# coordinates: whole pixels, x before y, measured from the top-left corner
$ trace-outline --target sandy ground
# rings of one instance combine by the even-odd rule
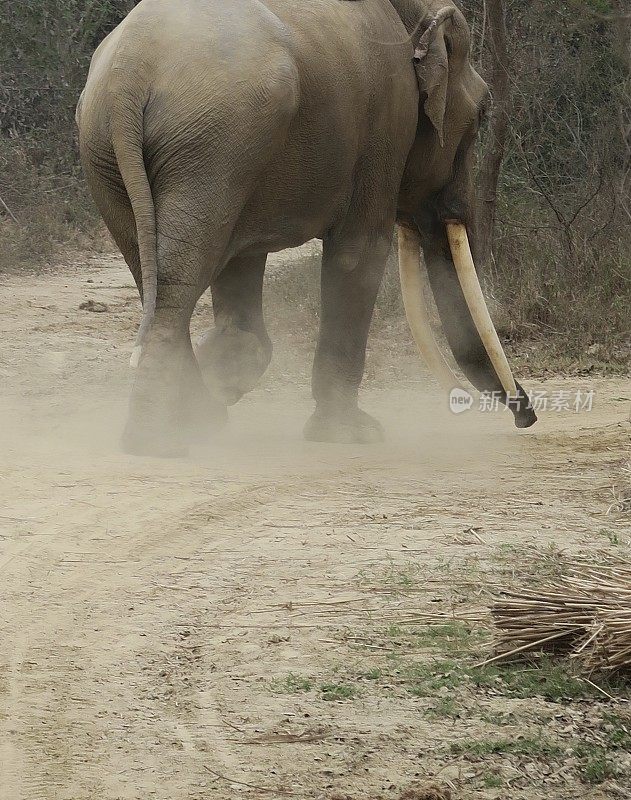
[[[575,552],[630,538],[626,521],[611,508],[628,454],[629,384],[621,379],[547,382],[546,390],[595,389],[592,412],[550,411],[530,431],[516,432],[507,414],[472,412],[456,417],[447,412],[443,398],[426,390],[426,381],[388,387],[375,375],[364,393],[364,408],[380,417],[388,429],[385,445],[364,447],[303,443],[300,430],[311,409],[306,367],[294,372],[282,362],[292,338],[279,342],[278,361],[258,389],[231,410],[231,424],[212,448],[196,451],[187,459],[164,461],[126,457],[117,450],[129,379],[127,364],[139,315],[138,301],[125,267],[116,257],[77,260],[44,275],[15,276],[1,283],[0,381],[2,386],[0,443],[0,797],[4,800],[185,800],[213,797],[394,798],[415,781],[442,779],[463,798],[622,797],[603,788],[559,786],[550,794],[522,786],[510,792],[480,788],[466,768],[451,763],[421,698],[368,692],[352,700],[327,702],[319,694],[274,692],[275,683],[289,675],[330,676],[350,659],[352,634],[447,597],[432,581],[413,594],[376,592],[370,577],[399,567],[443,564],[499,545],[554,544]],[[445,727],[445,743],[472,734],[474,720]],[[78,310],[89,298],[108,304],[106,314]],[[207,304],[195,323],[203,328]]]

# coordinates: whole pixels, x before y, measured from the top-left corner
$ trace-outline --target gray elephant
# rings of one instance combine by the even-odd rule
[[[312,381],[316,408],[304,431],[310,440],[365,442],[381,437],[380,424],[357,406],[368,331],[395,224],[399,226],[400,266],[408,319],[421,350],[446,384],[456,384],[432,338],[420,290],[422,245],[429,278],[446,336],[459,366],[477,389],[501,393],[521,428],[537,420],[525,392],[514,381],[479,290],[465,231],[471,226],[473,150],[480,119],[488,102],[488,88],[469,62],[469,30],[461,12],[446,0],[143,0],[96,50],[77,112],[82,163],[93,196],[136,281],[144,305],[137,345],[137,368],[122,445],[136,454],[180,454],[202,425],[221,423],[227,406],[251,388],[268,365],[272,350],[262,314],[262,286],[267,254],[317,238],[322,239],[322,313]],[[206,389],[190,339],[189,322],[198,298],[211,287],[216,328],[199,353],[212,367],[214,385]]]

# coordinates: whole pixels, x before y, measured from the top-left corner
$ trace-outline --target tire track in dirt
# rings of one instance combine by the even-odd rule
[[[452,560],[472,558],[498,544],[556,543],[569,549],[592,545],[608,506],[606,494],[623,456],[623,432],[613,428],[629,409],[612,401],[626,391],[622,382],[601,382],[603,404],[584,427],[571,415],[543,419],[532,435],[509,435],[503,419],[480,419],[480,433],[468,422],[441,418],[439,403],[406,386],[363,396],[391,425],[392,437],[381,449],[298,445],[300,423],[309,408],[305,387],[283,400],[276,387],[283,370],[270,373],[260,392],[234,410],[235,423],[218,449],[186,461],[131,460],[117,453],[111,430],[100,431],[101,417],[116,415],[139,310],[127,304],[130,279],[120,261],[93,265],[87,287],[83,265],[0,285],[0,298],[11,311],[1,322],[0,353],[8,370],[0,460],[0,491],[5,502],[0,519],[1,630],[0,643],[1,800],[194,800],[262,795],[207,771],[271,789],[290,788],[304,798],[340,791],[361,797],[387,793],[391,781],[419,769],[417,744],[435,741],[437,722],[424,718],[415,699],[382,698],[325,704],[317,696],[274,694],[269,684],[291,672],[322,677],[353,655],[345,637],[447,596],[432,568]],[[400,599],[357,578],[363,569],[375,573],[411,564],[427,577],[420,590]],[[113,310],[108,317],[76,312],[85,295],[107,300]],[[308,733],[306,742],[274,741],[285,733]],[[520,792],[512,800],[540,800]]]
[[[234,553],[245,545],[234,540],[251,513],[256,515],[284,499],[295,497],[304,479],[294,477],[278,482],[255,482],[186,506],[157,519],[143,512],[146,496],[141,493],[117,509],[117,514],[136,523],[112,554],[106,541],[85,538],[85,533],[97,527],[103,508],[76,505],[83,513],[37,535],[28,545],[16,549],[4,558],[14,583],[38,589],[39,597],[35,607],[29,594],[15,593],[11,599],[15,619],[28,620],[27,625],[8,628],[12,644],[7,670],[7,717],[21,724],[4,738],[10,744],[8,774],[14,774],[11,792],[21,786],[26,798],[39,798],[43,786],[75,786],[74,767],[95,737],[99,718],[109,719],[107,698],[102,697],[101,685],[109,685],[108,674],[122,673],[123,680],[117,681],[118,704],[129,708],[143,683],[133,665],[146,659],[147,652],[144,615],[126,621],[123,607],[131,602],[134,609],[152,606],[152,616],[156,615],[155,601],[161,585],[171,579],[162,566],[176,559],[194,558],[199,549],[210,547],[219,554]],[[175,629],[175,621],[195,615],[195,601],[186,598],[176,609],[160,607],[161,643],[153,650],[153,657],[164,649],[164,632]],[[203,729],[219,725],[218,711],[214,722],[207,717],[211,710],[206,706],[204,722],[176,720],[174,730],[186,731],[189,744],[195,737],[190,734],[191,724]],[[212,756],[222,768],[234,761],[221,735]],[[66,562],[74,547],[90,545],[92,559],[79,559],[80,569]],[[336,483],[336,469],[311,478],[310,491]],[[97,653],[102,661],[97,672],[78,666],[82,653]],[[187,756],[197,763],[185,772],[202,774],[201,760],[209,758],[189,746]],[[120,792],[122,787],[115,779],[92,785],[90,791]],[[128,668],[120,668],[120,642],[124,642]],[[72,614],[62,611],[66,597],[72,597]],[[101,771],[104,776],[114,776],[118,772],[113,764]],[[63,669],[75,667],[73,682],[68,682]],[[85,708],[90,708],[92,723],[85,724]],[[140,709],[140,722],[151,717]],[[27,557],[37,551],[37,561]],[[48,701],[41,706],[42,694]]]

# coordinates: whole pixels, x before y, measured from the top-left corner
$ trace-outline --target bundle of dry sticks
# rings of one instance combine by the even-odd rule
[[[553,650],[567,653],[588,670],[631,671],[631,564],[628,559],[600,553],[597,560],[566,560],[555,555],[553,563],[550,556],[537,556],[542,568],[539,574],[549,574],[552,563],[554,576],[528,588],[503,590],[497,593],[491,611],[497,632],[495,648],[497,654],[485,663],[503,660],[533,651]]]

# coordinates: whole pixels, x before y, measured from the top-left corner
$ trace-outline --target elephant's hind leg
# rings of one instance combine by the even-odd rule
[[[201,224],[198,215],[184,213],[183,200],[179,198],[161,198],[158,204],[158,282],[155,314],[144,338],[131,396],[128,421],[121,442],[126,451],[136,455],[175,456],[184,454],[191,440],[199,437],[205,428],[223,424],[226,419],[225,405],[214,399],[204,385],[191,344],[189,325],[192,312],[206,284],[205,272],[211,253],[216,260],[224,247],[223,240],[210,234],[214,226]]]
[[[213,280],[211,284],[215,322],[215,328],[203,337],[195,351],[202,371],[209,373],[212,390],[229,405],[238,401],[243,395],[251,390],[265,371],[271,360],[272,346],[265,326],[262,305],[262,293],[266,254],[234,257]]]

